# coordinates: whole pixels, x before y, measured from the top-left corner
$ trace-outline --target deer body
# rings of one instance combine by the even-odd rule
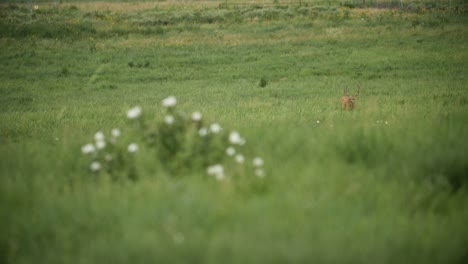
[[[360,90],[360,86],[358,84],[356,95],[352,96],[349,95],[348,91],[348,87],[345,87],[344,92],[344,94],[341,99],[342,109],[345,110],[353,110],[354,108],[355,102],[358,98]]]

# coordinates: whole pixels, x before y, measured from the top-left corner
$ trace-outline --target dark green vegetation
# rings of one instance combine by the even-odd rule
[[[227,6],[215,7],[166,5],[149,7],[137,4],[100,6],[78,4],[42,6],[31,11],[29,6],[11,5],[0,8],[0,263],[183,263],[187,262],[214,263],[464,263],[468,257],[467,163],[468,107],[468,34],[466,10],[463,6],[441,9],[419,8],[408,10],[372,9],[352,9],[329,6]],[[186,112],[201,111],[205,119],[218,122],[226,129],[236,129],[247,138],[246,153],[257,153],[265,159],[266,176],[261,180],[263,188],[256,188],[259,179],[240,174],[239,179],[215,180],[202,171],[171,173],[159,166],[150,150],[143,148],[137,153],[138,180],[113,182],[104,176],[89,173],[87,160],[79,150],[97,131],[120,127],[124,136],[128,127],[125,113],[131,106],[140,105],[148,119],[162,119],[161,100],[169,95],[176,95],[179,109]],[[358,83],[361,87],[360,97],[353,112],[341,110],[340,100],[345,84],[353,91]]]

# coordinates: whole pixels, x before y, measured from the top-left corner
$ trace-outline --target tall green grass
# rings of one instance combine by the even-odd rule
[[[468,227],[467,195],[468,101],[466,68],[468,59],[465,11],[432,9],[422,11],[351,9],[336,6],[266,7],[253,6],[189,9],[179,7],[130,11],[92,11],[58,5],[31,10],[13,6],[0,9],[0,103],[0,259],[1,263],[196,262],[266,263],[303,262],[334,263],[463,263],[467,258]],[[161,165],[151,148],[141,147],[135,159],[138,181],[114,181],[104,174],[96,175],[88,172],[89,161],[79,150],[100,130],[107,132],[118,126],[127,137],[133,137],[125,113],[131,106],[140,105],[150,121],[162,120],[165,111],[160,102],[169,95],[176,95],[179,109],[184,112],[201,111],[205,120],[218,121],[225,130],[235,129],[246,137],[245,153],[264,157],[266,176],[261,179],[245,174],[218,182],[201,170],[170,171]],[[355,111],[343,111],[339,101],[345,85],[352,89],[358,84],[362,87]]]

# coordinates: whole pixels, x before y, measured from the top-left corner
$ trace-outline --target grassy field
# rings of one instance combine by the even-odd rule
[[[196,3],[181,5],[169,3],[86,3],[40,4],[32,10],[29,5],[0,5],[0,263],[408,263],[466,263],[468,256],[468,73],[468,20],[466,6],[435,8],[421,4],[402,9],[353,9],[332,5],[259,5],[237,6]],[[109,142],[102,151],[119,155],[111,170],[90,171],[91,157],[82,153],[82,146],[94,141],[95,132],[102,131],[108,140],[113,127],[122,131],[115,146]],[[181,123],[182,113],[189,115],[196,110],[203,114],[203,127],[216,122],[224,129],[203,139],[189,122]],[[224,153],[230,131],[236,130],[247,142],[235,148],[245,159],[243,165]],[[362,88],[354,111],[342,111],[340,101],[345,85],[354,93],[357,84]],[[207,175],[206,166],[221,162],[225,170],[224,178]],[[140,105],[144,113],[134,121],[127,118],[127,110]],[[162,100],[170,96],[177,97],[176,109],[163,107]],[[258,174],[251,163],[254,156],[263,158],[262,174]],[[138,152],[128,153],[127,144],[138,143]],[[168,125],[167,111],[176,119]]]

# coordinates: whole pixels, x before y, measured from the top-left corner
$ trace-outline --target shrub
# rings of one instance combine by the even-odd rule
[[[263,167],[263,159],[258,157],[252,158],[250,162],[246,162],[246,157],[241,151],[246,141],[237,131],[226,132],[217,122],[205,123],[200,112],[193,112],[190,116],[176,110],[176,97],[170,96],[161,102],[166,111],[164,116],[156,122],[149,122],[144,118],[142,108],[138,106],[132,108],[126,113],[130,123],[126,131],[134,131],[134,133],[129,132],[133,138],[127,138],[128,143],[120,139],[120,129],[114,128],[108,137],[101,130],[95,134],[93,143],[88,143],[82,147],[82,153],[89,156],[88,170],[95,174],[108,174],[114,179],[128,178],[135,181],[138,177],[136,164],[137,152],[144,148],[148,150],[152,149],[156,155],[156,159],[164,169],[172,175],[206,171],[207,175],[214,176],[217,180],[222,180],[231,175],[244,174],[251,174],[263,179],[265,175]]]

